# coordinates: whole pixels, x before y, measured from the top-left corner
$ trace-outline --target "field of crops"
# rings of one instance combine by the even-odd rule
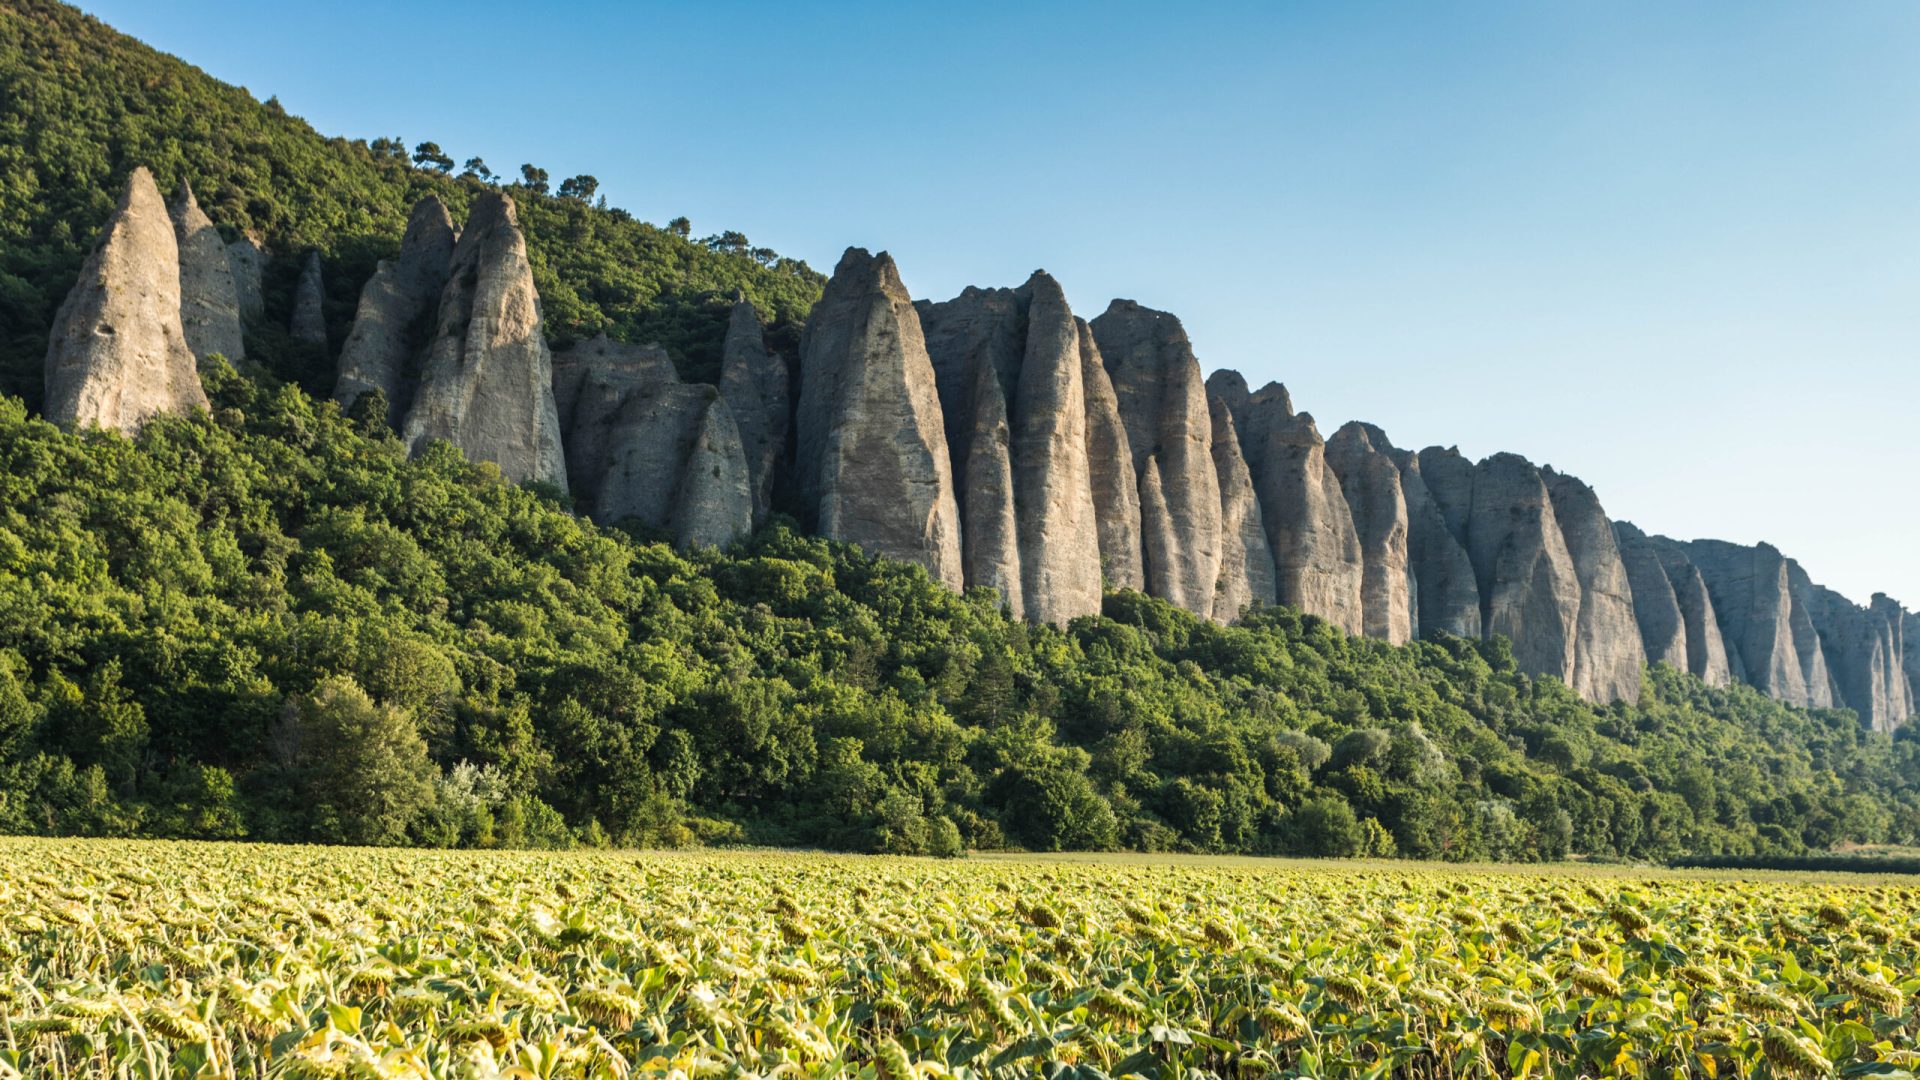
[[[845,1075],[898,1080],[914,1075],[1735,1076],[1903,1075],[1916,1061],[1913,1000],[1920,934],[1915,890],[1897,883],[1456,871],[1301,864],[892,860],[808,855],[467,854],[0,838],[0,1075],[324,1077]]]

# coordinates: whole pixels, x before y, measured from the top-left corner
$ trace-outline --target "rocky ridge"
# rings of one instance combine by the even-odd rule
[[[581,511],[605,522],[629,521],[687,546],[730,543],[770,517],[774,493],[789,483],[805,527],[921,566],[949,587],[988,587],[1024,619],[1055,623],[1099,612],[1102,587],[1138,589],[1220,622],[1277,600],[1352,632],[1398,642],[1441,634],[1508,637],[1517,663],[1594,701],[1633,700],[1644,663],[1668,663],[1717,686],[1741,681],[1797,706],[1849,708],[1880,730],[1905,722],[1920,702],[1920,618],[1881,594],[1862,607],[1821,586],[1772,546],[1671,540],[1607,518],[1596,492],[1576,478],[1507,453],[1474,462],[1452,448],[1397,449],[1376,426],[1350,422],[1326,440],[1279,383],[1254,392],[1231,370],[1204,380],[1191,343],[1177,317],[1120,299],[1090,324],[1074,316],[1057,281],[1040,271],[1018,288],[972,289],[945,303],[913,303],[890,256],[849,248],[805,327],[796,374],[770,349],[752,306],[737,301],[728,319],[719,386],[684,383],[662,350],[596,338],[550,354],[511,199],[483,194],[462,232],[435,199],[417,205],[398,253],[368,279],[339,359],[342,406],[378,389],[408,446],[443,438],[516,479],[569,487]],[[58,318],[47,358],[49,419],[132,431],[148,416],[203,406],[194,355],[244,356],[244,325],[260,316],[261,249],[248,238],[225,244],[184,185],[169,212],[149,174],[138,169]],[[327,342],[318,255],[307,255],[295,293],[291,334],[318,347]]]

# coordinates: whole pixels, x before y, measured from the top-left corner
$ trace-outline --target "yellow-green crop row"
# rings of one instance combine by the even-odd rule
[[[500,854],[0,839],[0,1076],[482,1077],[769,1076],[1289,1076],[1904,1076],[1914,1065],[1920,894],[1899,883],[1535,874],[1290,864],[1155,865],[1143,862],[933,862],[811,855]]]

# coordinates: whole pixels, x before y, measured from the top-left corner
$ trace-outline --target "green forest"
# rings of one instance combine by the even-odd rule
[[[395,252],[410,202],[431,191],[460,215],[483,187],[503,186],[517,201],[552,338],[599,333],[665,344],[690,378],[711,378],[734,291],[752,298],[786,351],[821,287],[820,275],[730,232],[696,240],[683,218],[658,227],[603,204],[589,175],[553,180],[532,164],[502,176],[426,141],[327,139],[284,111],[47,0],[0,5],[0,777],[0,832],[475,846],[774,844],[949,855],[971,848],[1172,850],[1493,859],[1799,856],[1841,843],[1920,840],[1920,743],[1870,731],[1849,712],[1794,710],[1744,688],[1716,690],[1663,666],[1648,672],[1642,703],[1599,708],[1517,671],[1504,643],[1446,639],[1393,648],[1279,607],[1223,628],[1133,592],[1110,593],[1102,614],[1059,629],[1010,620],[990,592],[955,595],[918,570],[805,536],[783,518],[732,550],[689,553],[576,519],[552,492],[514,486],[443,445],[411,461],[390,431],[327,402],[332,352],[296,345],[283,330],[299,261],[322,253],[334,349],[375,261]],[[248,364],[206,367],[211,412],[153,420],[137,436],[64,432],[35,418],[47,328],[132,165],[193,185],[214,220],[270,249],[267,317],[248,328]]]
[[[733,551],[688,555],[577,519],[544,492],[513,486],[443,445],[412,461],[382,424],[355,421],[297,388],[216,365],[205,372],[213,413],[153,420],[138,436],[63,433],[7,399],[0,415],[0,831],[462,845],[765,843],[934,854],[1006,846],[1516,859],[1803,853],[1846,841],[1911,841],[1920,831],[1920,742],[1868,731],[1850,712],[1791,709],[1745,688],[1717,690],[1662,666],[1650,672],[1642,704],[1593,708],[1557,682],[1518,674],[1504,645],[1452,639],[1392,647],[1279,607],[1224,628],[1130,591],[1109,595],[1103,614],[1059,630],[1006,618],[991,591],[956,596],[918,569],[803,536],[779,521]]]

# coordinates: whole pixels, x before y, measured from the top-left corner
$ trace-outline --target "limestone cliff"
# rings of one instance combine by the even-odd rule
[[[958,590],[964,583],[959,512],[935,378],[918,317],[891,257],[851,247],[842,257],[803,334],[796,453],[797,484],[811,527],[826,537],[859,543],[873,553],[922,565],[938,580]]]
[[[1220,491],[1210,448],[1212,421],[1200,369],[1184,328],[1176,317],[1126,300],[1117,300],[1089,324],[1114,390],[1141,492],[1144,575],[1147,592],[1200,615],[1210,615],[1221,562],[1222,535]],[[1157,503],[1146,496],[1147,460],[1154,460],[1160,489]]]
[[[1392,448],[1382,435],[1376,445],[1385,447],[1400,469],[1402,494],[1407,507],[1409,556],[1416,628],[1422,638],[1440,632],[1477,640],[1482,634],[1478,587],[1470,558],[1460,538],[1449,528],[1441,509],[1424,478],[1421,456],[1411,451]]]
[[[1409,546],[1410,518],[1399,469],[1380,430],[1358,422],[1348,422],[1327,441],[1325,451],[1328,464],[1338,478],[1360,542],[1363,561],[1362,594],[1363,626],[1365,634],[1400,645],[1414,637],[1417,617]]]
[[[295,341],[324,349],[329,344],[324,315],[324,287],[321,261],[318,251],[308,253],[297,282],[289,326],[290,335]]]
[[[1101,565],[1107,586],[1116,589],[1145,590],[1139,479],[1135,475],[1132,453],[1114,390],[1088,323],[1075,319],[1086,408],[1087,450]]]
[[[145,168],[136,168],[71,290],[56,313],[46,354],[44,416],[67,427],[97,426],[132,433],[144,420],[160,412],[183,412],[208,405],[182,325],[179,250],[172,221],[152,177]]]
[[[1250,606],[1272,606],[1277,600],[1276,568],[1266,535],[1264,517],[1240,444],[1231,409],[1223,398],[1210,396],[1212,453],[1222,500],[1222,561],[1211,615],[1216,621],[1227,622],[1237,618]]]
[[[334,398],[345,408],[370,390],[381,390],[389,403],[389,423],[397,427],[413,403],[413,376],[440,297],[447,283],[457,236],[447,209],[436,196],[429,195],[414,205],[397,257],[381,261],[361,292],[353,326],[342,349]]]
[[[1467,522],[1467,548],[1480,588],[1484,633],[1505,636],[1512,642],[1516,663],[1530,674],[1555,676],[1572,686],[1582,599],[1581,584],[1541,472],[1523,457],[1502,452],[1479,462],[1472,471],[1471,502]]]
[[[1598,702],[1637,701],[1646,654],[1636,617],[1631,584],[1610,524],[1593,490],[1577,478],[1548,469],[1542,470],[1556,518],[1580,589],[1570,686],[1585,698]]]
[[[266,256],[258,241],[248,234],[228,244],[227,251],[230,273],[235,289],[240,314],[243,321],[259,319],[264,313],[264,299],[262,282]]]
[[[723,344],[720,389],[736,420],[748,467],[754,525],[764,524],[771,510],[774,490],[784,475],[790,429],[791,405],[790,373],[785,360],[767,348],[763,329],[753,305],[737,295]]]
[[[1235,413],[1245,412],[1239,432],[1264,519],[1269,545],[1276,567],[1277,601],[1328,620],[1351,634],[1365,631],[1365,562],[1359,536],[1338,476],[1328,464],[1323,441],[1310,414],[1295,413],[1285,387],[1271,383],[1235,407],[1237,392],[1222,396]]]
[[[565,431],[569,489],[580,511],[608,525],[628,520],[668,534],[682,547],[723,545],[748,533],[753,522],[748,462],[732,413],[723,396],[713,386],[682,383],[668,355],[659,348],[614,342],[602,335],[556,354],[553,359],[555,406]]]
[[[241,308],[226,244],[217,229],[200,207],[189,185],[183,181],[176,192],[171,214],[179,256],[182,329],[188,346],[198,360],[217,354],[235,363],[244,359]]]
[[[1690,671],[1688,626],[1673,584],[1647,536],[1629,522],[1613,522],[1613,531],[1630,587],[1635,616],[1648,662],[1666,664],[1680,671]]]
[[[403,440],[416,450],[432,439],[445,439],[475,459],[495,462],[511,482],[534,480],[565,487],[567,474],[554,395],[552,361],[542,328],[541,309],[512,199],[502,193],[480,194],[452,254],[448,277],[438,302],[435,325],[415,395],[403,427]]]

